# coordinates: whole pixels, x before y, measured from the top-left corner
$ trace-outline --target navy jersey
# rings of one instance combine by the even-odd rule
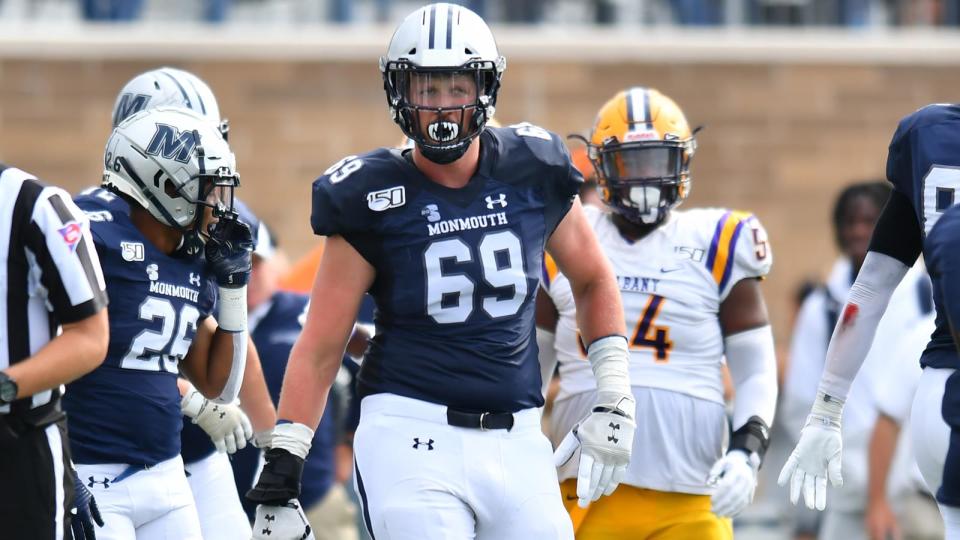
[[[399,149],[380,149],[358,157],[349,157],[332,167],[313,184],[312,227],[317,235],[342,235],[377,271],[370,293],[375,298],[377,332],[365,356],[358,380],[360,396],[386,392],[471,411],[513,411],[543,405],[534,332],[534,302],[545,243],[570,207],[582,181],[559,137],[535,126],[524,124],[507,128],[488,128],[482,135],[478,170],[463,189],[450,189],[427,179]]]
[[[920,227],[909,241],[921,244],[928,265],[931,257],[929,234],[945,211],[960,201],[956,194],[960,187],[960,106],[935,104],[920,109],[902,119],[890,144],[887,165],[887,175],[896,192],[909,199]],[[937,273],[931,271],[935,307],[937,312],[935,329],[928,345],[921,358],[921,365],[939,368],[960,368],[960,361],[951,336],[945,309],[942,284]]]
[[[939,311],[946,320],[952,321],[955,328],[960,329],[960,205],[954,205],[945,211],[935,225],[927,235],[925,248],[925,259],[931,276],[937,285],[934,295],[938,302]]]
[[[288,292],[276,292],[267,303],[254,309],[250,315],[251,336],[259,353],[266,383],[274,405],[278,403],[289,354],[302,329],[301,318],[304,314],[309,296],[303,294]],[[313,438],[311,447],[306,459],[302,476],[300,501],[307,509],[324,497],[334,481],[334,450],[337,440],[337,426],[334,420],[335,412],[331,404],[332,400],[328,400],[327,407]],[[238,490],[243,494],[251,487],[256,473],[259,451],[251,445],[234,455],[233,466]],[[255,505],[243,500],[249,511],[255,510]]]
[[[76,204],[90,217],[92,234],[102,266],[111,303],[109,311],[110,338],[107,357],[100,367],[69,385],[63,402],[70,419],[70,443],[76,463],[124,463],[149,466],[174,457],[180,452],[180,432],[181,426],[180,397],[176,383],[179,362],[187,353],[201,321],[211,313],[216,301],[216,287],[204,270],[204,258],[174,258],[158,250],[131,222],[129,205],[121,198],[100,188],[77,197]]]

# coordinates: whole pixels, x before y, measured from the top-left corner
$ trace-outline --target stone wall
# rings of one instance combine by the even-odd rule
[[[792,288],[804,277],[824,275],[835,255],[829,219],[834,196],[848,181],[883,177],[886,146],[899,118],[925,103],[956,100],[960,71],[941,50],[905,57],[887,42],[873,54],[851,54],[849,47],[815,54],[779,53],[760,42],[722,55],[706,39],[699,50],[682,49],[683,38],[661,38],[654,49],[579,48],[560,34],[543,43],[521,33],[503,47],[511,60],[505,76],[497,114],[501,122],[531,121],[563,134],[588,130],[597,109],[614,92],[631,85],[652,85],[679,101],[692,123],[705,125],[693,166],[693,190],[687,206],[717,205],[753,210],[767,227],[775,254],[774,272],[764,286],[780,339],[788,337]],[[278,231],[284,245],[294,258],[315,243],[308,226],[310,182],[341,156],[399,142],[401,134],[388,118],[375,57],[385,34],[377,30],[361,52],[313,54],[292,46],[259,56],[255,44],[238,53],[231,43],[155,50],[138,47],[103,55],[81,38],[71,47],[46,47],[44,39],[30,38],[27,45],[0,41],[0,159],[75,190],[98,183],[103,146],[110,130],[110,111],[117,90],[136,73],[165,63],[187,69],[207,80],[219,98],[221,111],[231,120],[231,141],[239,160],[243,198]],[[959,50],[950,41],[947,52]],[[620,41],[636,46],[628,36]]]

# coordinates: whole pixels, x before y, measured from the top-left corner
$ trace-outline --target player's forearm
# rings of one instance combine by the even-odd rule
[[[900,429],[898,424],[891,418],[882,413],[878,415],[868,448],[868,501],[882,501],[886,499],[886,486],[890,468],[895,451]]]
[[[828,349],[823,375],[818,389],[828,396],[845,400],[851,385],[871,346],[879,323],[894,291],[909,269],[900,261],[887,255],[871,251],[867,255],[838,320]]]
[[[598,338],[614,335],[625,335],[626,331],[621,300],[615,278],[611,271],[596,272],[593,278],[584,283],[571,284],[576,308],[578,326],[586,346]],[[603,267],[609,268],[608,264]]]
[[[231,403],[238,397],[240,385],[247,362],[247,343],[248,337],[246,332],[229,332],[218,329],[212,336],[203,379],[192,381],[199,391],[206,397],[219,403]]]
[[[768,325],[724,337],[725,355],[735,391],[732,426],[734,430],[741,428],[750,418],[757,417],[768,426],[772,425],[776,406],[777,392],[776,375],[776,358],[772,328]]]
[[[315,430],[324,412],[329,392],[341,363],[343,347],[322,346],[316,341],[316,337],[303,332],[291,351],[283,383],[278,410],[278,419],[303,424]]]
[[[106,356],[109,338],[106,309],[81,321],[63,327],[63,332],[48,343],[29,359],[15,364],[3,370],[18,384],[18,399],[55,388],[79,378],[99,366]]]
[[[273,403],[266,385],[259,356],[251,339],[247,344],[246,366],[244,372],[243,380],[240,390],[240,398],[241,408],[247,415],[255,432],[262,432],[273,428],[276,422],[276,410]]]

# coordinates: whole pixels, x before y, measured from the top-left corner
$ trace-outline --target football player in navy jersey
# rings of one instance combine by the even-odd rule
[[[251,233],[232,210],[233,190],[238,184],[234,157],[222,135],[204,117],[184,108],[157,108],[130,116],[113,131],[106,148],[103,187],[79,196],[76,203],[91,219],[91,233],[102,263],[108,293],[115,304],[109,315],[111,333],[107,356],[102,366],[70,385],[63,403],[71,418],[70,440],[80,477],[97,496],[106,525],[97,535],[102,539],[200,539],[202,533],[179,453],[181,418],[177,375],[181,370],[205,396],[227,404],[236,398],[244,372],[246,353],[246,285],[250,270]],[[210,316],[217,305],[217,320]]]
[[[376,538],[573,538],[571,524],[561,502],[550,444],[540,430],[540,374],[534,335],[534,300],[544,248],[571,279],[580,328],[600,392],[593,411],[574,427],[580,446],[578,497],[592,501],[615,490],[629,460],[636,411],[629,383],[624,319],[615,278],[590,229],[576,195],[582,182],[560,137],[530,124],[484,129],[493,112],[505,62],[486,23],[474,13],[458,5],[440,3],[420,8],[400,23],[380,64],[390,110],[403,132],[415,142],[413,150],[382,149],[340,160],[313,183],[313,232],[327,238],[303,332],[291,352],[272,445],[258,483],[247,496],[258,503],[254,538],[304,538],[309,533],[297,502],[302,467],[365,291],[376,301],[376,331],[361,365],[358,384],[362,399],[360,421],[354,440],[355,483],[368,531]]]
[[[242,407],[235,404],[220,404],[209,401],[184,378],[178,379],[184,423],[181,435],[181,456],[184,461],[205,540],[230,540],[250,537],[250,528],[236,491],[228,455],[246,446],[246,440],[252,438],[255,446],[266,447],[276,419],[275,410],[265,384],[256,348],[248,344],[246,366],[239,394]],[[228,122],[221,118],[219,105],[210,87],[199,77],[185,70],[163,67],[138,74],[125,84],[116,98],[112,116],[114,127],[132,114],[144,110],[167,106],[187,108],[203,116],[227,139]],[[242,221],[246,206],[237,198],[234,203]],[[254,228],[252,232],[255,243],[258,231]]]
[[[878,324],[893,291],[923,251],[933,284],[937,325],[920,360],[923,371],[913,405],[911,423],[918,464],[929,488],[935,493],[945,523],[947,539],[960,539],[960,379],[955,372],[960,365],[956,340],[949,327],[953,288],[949,278],[953,255],[946,246],[953,246],[958,233],[953,218],[939,226],[940,216],[955,215],[956,191],[960,186],[960,106],[935,104],[920,109],[901,120],[889,146],[886,174],[894,189],[874,229],[869,250],[841,313],[830,344],[816,399],[797,445],[780,474],[780,485],[790,483],[790,499],[796,504],[802,490],[807,507],[825,509],[827,482],[835,486],[841,485],[841,414],[850,386],[869,349]]]

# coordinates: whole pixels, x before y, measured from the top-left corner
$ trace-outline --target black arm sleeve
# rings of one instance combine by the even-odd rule
[[[891,194],[875,226],[868,250],[884,254],[894,258],[911,268],[922,251],[922,230],[912,204],[908,197],[895,189]]]

